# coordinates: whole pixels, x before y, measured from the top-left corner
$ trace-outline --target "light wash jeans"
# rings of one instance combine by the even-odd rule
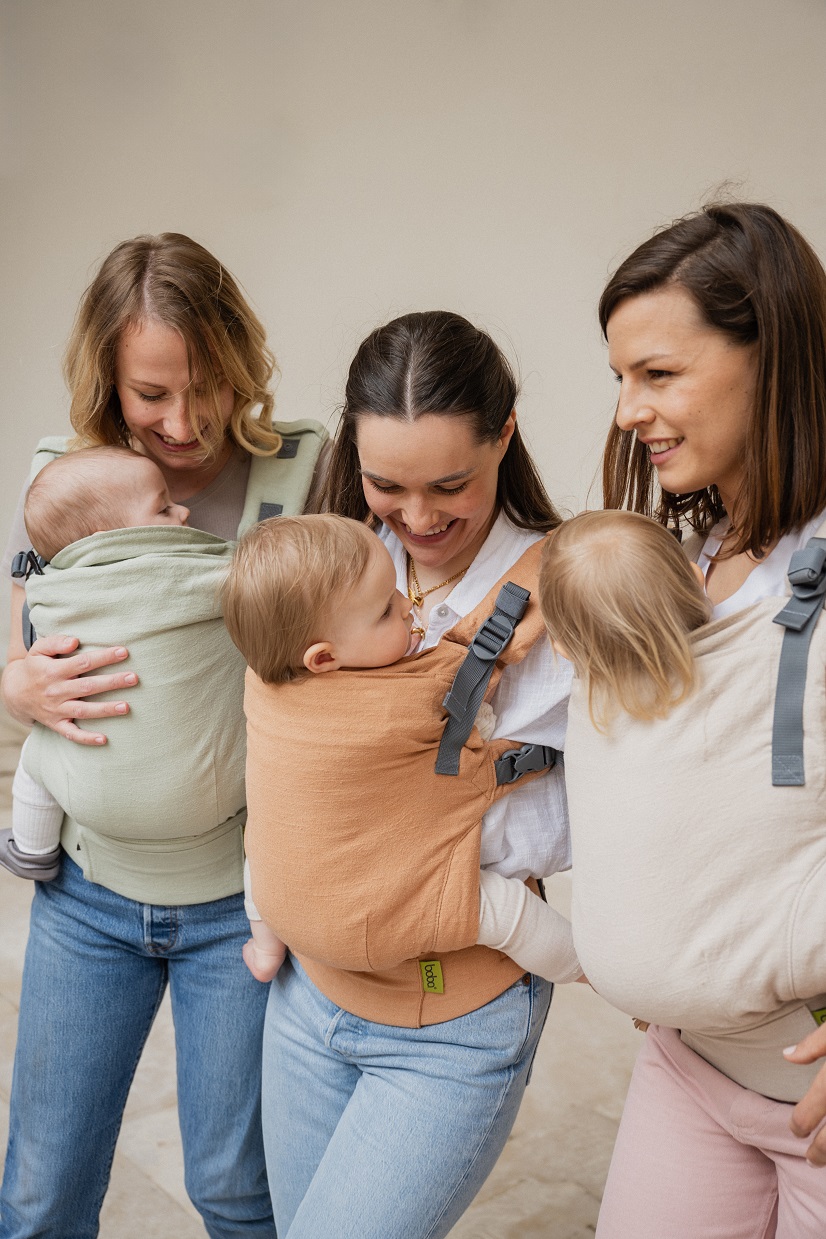
[[[274,1211],[280,1239],[436,1239],[445,1236],[473,1199],[495,1163],[513,1126],[551,999],[552,985],[536,977],[521,980],[496,999],[468,1016],[418,1029],[400,1028],[359,1019],[329,1002],[290,956],[271,987],[265,1027],[263,1103],[264,1137],[273,1190]]]
[[[142,905],[85,880],[80,869],[64,855],[61,874],[52,884],[37,884],[25,963],[11,1103],[10,1136],[0,1204],[1,1239],[91,1239],[96,1233],[126,1098],[144,1044],[168,981],[175,1025],[180,1119],[185,1156],[187,1189],[212,1239],[275,1238],[260,1131],[260,1055],[267,988],[254,981],[243,963],[240,949],[249,932],[241,895],[206,904],[178,907]]]

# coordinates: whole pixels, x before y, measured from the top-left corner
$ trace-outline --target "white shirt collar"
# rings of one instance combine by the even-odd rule
[[[442,603],[431,612],[427,634],[424,641],[424,648],[430,648],[450,626],[477,606],[527,548],[542,537],[542,533],[518,528],[500,511],[483,545],[463,578],[459,580]],[[397,589],[407,594],[407,554],[401,542],[389,528],[383,525],[377,532],[393,558],[397,576]]]

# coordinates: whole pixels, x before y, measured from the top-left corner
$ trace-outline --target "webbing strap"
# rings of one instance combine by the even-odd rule
[[[506,582],[497,596],[494,611],[484,622],[474,636],[467,653],[442,704],[449,714],[439,747],[435,768],[437,774],[458,775],[461,751],[469,736],[489,682],[496,662],[510,641],[517,625],[524,614],[531,592],[511,582]]]
[[[826,598],[826,539],[815,537],[810,539],[805,547],[792,555],[787,573],[794,593],[786,605],[772,620],[785,628],[776,686],[772,741],[772,785],[777,786],[801,786],[805,784],[803,749],[803,708],[806,683],[809,646]]]
[[[39,556],[33,550],[17,552],[12,562],[11,573],[12,578],[27,580],[31,574],[42,575],[45,561]],[[28,602],[24,601],[21,618],[22,624],[24,647],[28,651],[38,637],[30,620],[30,612]]]

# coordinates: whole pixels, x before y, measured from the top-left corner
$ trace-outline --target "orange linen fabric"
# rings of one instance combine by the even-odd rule
[[[435,775],[434,766],[446,715],[441,704],[479,626],[492,612],[500,586],[509,580],[532,591],[528,607],[494,672],[486,696],[489,700],[505,665],[520,661],[545,633],[535,595],[542,541],[531,546],[481,604],[445,635],[436,647],[385,668],[338,671],[273,686],[247,671],[245,703],[248,737],[246,846],[250,864],[253,898],[262,917],[295,953],[313,981],[331,1001],[366,1019],[408,1027],[443,1022],[478,1008],[505,991],[524,971],[501,953],[478,946],[480,832],[483,813],[510,788],[496,785],[494,761],[515,744],[505,739],[484,743],[475,727],[462,753],[459,776]],[[445,992],[424,992],[419,959],[440,961]]]

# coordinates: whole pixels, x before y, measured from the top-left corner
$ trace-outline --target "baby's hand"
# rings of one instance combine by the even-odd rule
[[[264,984],[272,981],[284,960],[286,953],[286,946],[263,921],[250,921],[252,937],[245,943],[242,951],[243,959],[254,978]]]

